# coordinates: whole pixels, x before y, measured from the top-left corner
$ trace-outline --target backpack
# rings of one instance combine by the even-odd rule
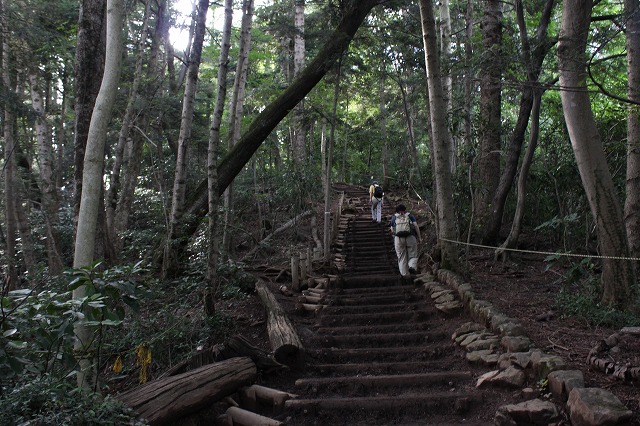
[[[383,188],[379,185],[375,185],[374,187],[374,191],[373,195],[374,197],[379,199],[383,197],[384,193]]]
[[[411,235],[411,223],[408,211],[404,215],[396,214],[395,217],[394,235],[398,237],[407,237]]]

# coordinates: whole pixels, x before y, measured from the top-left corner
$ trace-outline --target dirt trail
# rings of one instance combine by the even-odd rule
[[[402,279],[398,272],[392,237],[386,230],[386,221],[392,213],[392,206],[384,205],[383,225],[372,223],[367,195],[360,188],[344,187],[347,203],[355,212],[343,214],[341,227],[344,231],[337,240],[336,251],[344,260],[338,279],[330,288],[324,302],[327,306],[314,317],[295,318],[306,349],[306,363],[290,391],[299,396],[286,402],[284,412],[278,418],[290,425],[401,425],[492,424],[496,408],[513,399],[513,391],[477,390],[474,380],[487,369],[473,366],[464,359],[464,352],[452,344],[451,335],[459,326],[471,320],[462,312],[446,317],[439,313],[423,287],[415,286],[412,279]]]

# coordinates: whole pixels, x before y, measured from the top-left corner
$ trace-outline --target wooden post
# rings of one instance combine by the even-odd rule
[[[270,406],[271,410],[273,414],[280,414],[284,406],[286,400],[296,397],[297,395],[253,384],[255,385],[244,388],[239,391],[240,399],[242,406],[246,409],[253,412],[258,412],[261,407]]]
[[[296,255],[292,255],[291,260],[291,266],[292,284],[292,288],[295,292],[300,290],[299,275],[299,259]]]
[[[285,424],[277,420],[273,419],[236,407],[229,407],[226,411],[226,420],[228,426],[241,425],[253,425],[276,426],[284,425]]]
[[[324,214],[324,248],[323,246],[324,254],[324,263],[328,265],[330,262],[330,256],[331,236],[331,232],[330,221],[331,211],[325,211]]]
[[[300,275],[299,279],[300,283],[302,283],[306,281],[307,273],[308,269],[307,268],[307,263],[304,254],[300,254],[299,260],[300,268]]]

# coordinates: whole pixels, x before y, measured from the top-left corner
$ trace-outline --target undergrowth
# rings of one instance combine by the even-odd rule
[[[590,258],[585,258],[568,269],[562,280],[562,285],[556,299],[556,305],[565,316],[574,316],[593,326],[620,328],[627,326],[640,326],[640,316],[636,313],[618,310],[601,302],[602,290],[599,271]]]

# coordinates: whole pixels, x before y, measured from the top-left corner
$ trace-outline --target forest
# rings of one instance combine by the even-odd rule
[[[367,186],[373,181],[419,201],[432,215],[436,242],[432,252],[444,266],[465,275],[464,254],[474,246],[492,249],[503,260],[518,250],[538,249],[548,253],[548,262],[563,262],[585,284],[579,299],[628,325],[640,325],[638,278],[640,263],[640,6],[636,0],[405,1],[401,0],[80,0],[0,0],[0,90],[2,165],[0,231],[0,412],[12,413],[18,424],[36,417],[48,424],[70,424],[56,415],[96,424],[116,424],[130,415],[107,395],[154,362],[158,369],[177,363],[198,345],[233,326],[217,307],[244,294],[252,284],[246,253],[269,249],[280,226],[322,206],[326,213],[336,201],[331,186],[337,182]],[[328,216],[318,215],[322,254],[329,260]],[[117,374],[107,386],[102,377],[112,368]],[[311,241],[289,241],[287,246],[309,246]]]

